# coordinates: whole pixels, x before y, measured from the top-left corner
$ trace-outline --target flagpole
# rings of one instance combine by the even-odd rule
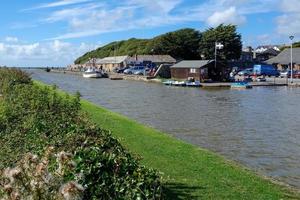
[[[216,66],[217,54],[217,42],[215,42],[215,70],[216,68],[217,64]]]

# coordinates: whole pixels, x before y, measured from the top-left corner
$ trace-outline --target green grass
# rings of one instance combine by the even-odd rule
[[[111,130],[113,135],[119,139],[122,145],[126,147],[131,153],[142,156],[142,162],[145,166],[157,169],[162,172],[166,184],[165,193],[168,199],[248,199],[255,200],[292,199],[300,199],[299,193],[293,191],[285,186],[281,186],[261,177],[250,171],[213,153],[178,140],[166,134],[141,124],[116,113],[111,112],[84,100],[82,100],[82,107],[91,117],[93,121],[103,128]]]

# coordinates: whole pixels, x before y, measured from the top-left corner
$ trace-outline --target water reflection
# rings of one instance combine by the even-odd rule
[[[239,162],[266,175],[275,177],[280,180],[300,188],[300,162],[297,158],[300,154],[300,137],[298,125],[300,121],[299,108],[300,88],[270,87],[258,87],[251,90],[238,91],[225,89],[217,90],[205,90],[201,89],[168,87],[158,84],[129,81],[113,81],[102,79],[85,79],[79,76],[49,73],[41,71],[34,71],[33,78],[49,84],[56,84],[63,90],[74,93],[79,90],[85,99],[135,119],[143,123],[166,132],[176,137],[196,145],[207,148]]]

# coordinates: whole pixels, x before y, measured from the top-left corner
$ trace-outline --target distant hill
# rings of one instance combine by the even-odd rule
[[[195,29],[185,28],[187,29],[182,29],[172,32],[167,33],[156,37],[152,39],[140,39],[132,38],[128,40],[113,42],[106,45],[95,50],[86,53],[80,57],[75,60],[75,64],[82,64],[89,60],[89,58],[102,58],[110,56],[116,56],[127,55],[131,56],[137,54],[137,55],[154,54],[160,54],[164,55],[167,54],[177,59],[200,59],[199,47],[199,43],[201,38],[201,33]]]

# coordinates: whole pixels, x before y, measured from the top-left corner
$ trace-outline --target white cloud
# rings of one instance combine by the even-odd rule
[[[277,32],[282,35],[285,36],[293,35],[297,37],[300,37],[300,15],[299,11],[300,5],[300,1],[298,0],[282,0],[281,5],[280,3],[281,10],[283,14],[278,17],[277,17],[276,21],[277,25]]]
[[[91,3],[75,7],[59,10],[52,13],[49,17],[44,20],[46,22],[67,22],[70,31],[50,39],[66,39],[83,37],[97,35],[103,33],[120,31],[143,28],[146,27],[155,27],[169,24],[173,24],[176,22],[180,22],[194,20],[187,17],[185,18],[175,15],[170,14],[183,0],[164,0],[155,2],[147,0],[129,0],[121,3],[113,7],[112,7],[105,3]]]
[[[223,23],[226,24],[232,24],[239,25],[245,23],[246,19],[244,16],[238,14],[235,7],[230,7],[229,9],[222,11],[218,12],[214,12],[207,20],[207,23],[211,26],[218,26],[218,25]]]
[[[89,2],[93,0],[61,0],[59,1],[53,2],[45,4],[41,4],[37,6],[27,9],[23,10],[26,11],[40,9],[45,8],[49,8],[65,6],[76,4]]]
[[[67,27],[62,30],[68,30],[49,39],[67,39],[98,35],[103,33],[147,28],[158,27],[169,25],[174,25],[187,22],[204,22],[216,26],[218,22],[240,24],[245,23],[247,14],[266,12],[276,9],[281,0],[209,0],[191,5],[184,4],[184,0],[125,0],[121,1],[113,0],[104,0],[100,1],[92,0],[61,0],[55,2],[36,6],[35,8],[43,8],[56,7],[42,22],[47,23],[52,23],[61,22],[66,23]],[[73,6],[60,8],[66,5],[71,5]]]
[[[64,66],[73,62],[75,58],[76,58],[86,52],[98,47],[98,45],[86,44],[87,43],[74,44],[57,40],[53,40],[55,41],[39,43],[41,42],[26,44],[20,44],[0,43],[0,52],[1,56],[0,61],[0,65],[7,65],[30,66],[33,62],[40,66],[46,66],[50,64],[50,62],[52,66],[60,65],[58,66]]]
[[[281,10],[284,12],[299,12],[300,5],[300,1],[298,0],[282,0],[281,5]]]
[[[17,37],[15,37],[7,36],[5,39],[6,42],[18,42],[19,41]]]
[[[277,32],[283,35],[289,35],[300,36],[300,13],[286,13],[288,14],[284,14],[278,17],[276,21],[277,23]]]

